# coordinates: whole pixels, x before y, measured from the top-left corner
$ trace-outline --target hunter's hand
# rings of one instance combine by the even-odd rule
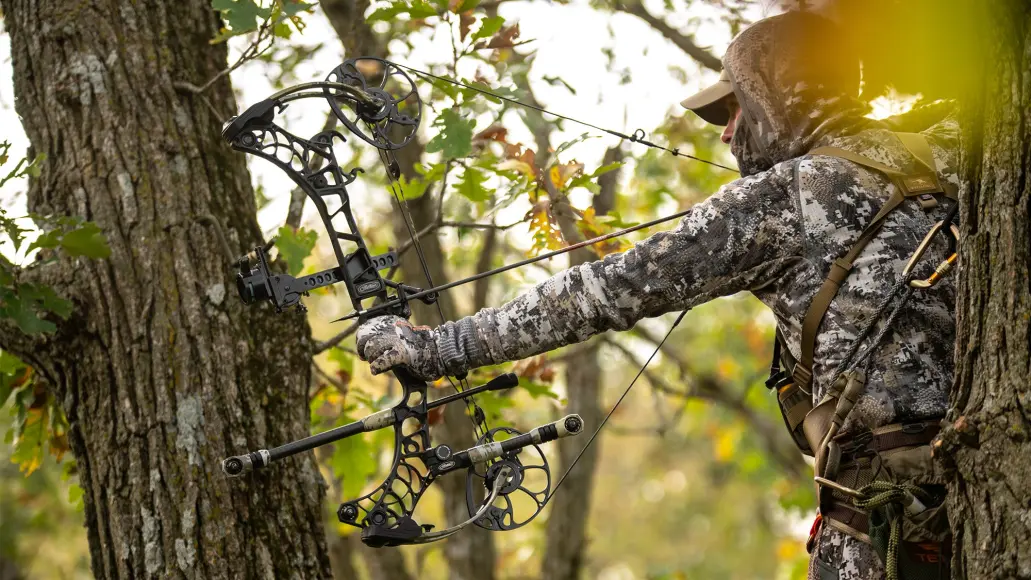
[[[369,361],[373,374],[379,374],[396,367],[403,367],[419,378],[428,381],[436,380],[444,374],[433,330],[425,326],[412,326],[405,318],[389,315],[375,318],[361,325],[357,332],[357,349],[360,359]]]

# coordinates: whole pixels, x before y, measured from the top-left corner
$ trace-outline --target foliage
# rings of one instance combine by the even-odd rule
[[[211,7],[221,14],[225,26],[212,42],[223,42],[232,37],[252,32],[261,27],[267,27],[271,29],[274,36],[287,39],[291,37],[293,30],[303,31],[304,24],[300,14],[310,11],[314,5],[300,0],[271,0],[267,3],[263,0],[211,0]]]
[[[472,138],[475,121],[463,118],[457,109],[451,108],[443,111],[434,121],[432,126],[438,129],[438,133],[426,144],[426,151],[430,153],[441,152],[445,159],[457,159],[469,155],[472,149]]]
[[[0,560],[15,564],[24,578],[49,578],[90,579],[89,555],[83,520],[82,490],[75,482],[74,463],[67,460],[60,466],[48,455],[43,458],[41,466],[30,474],[24,474],[10,458],[16,449],[3,444],[0,448]],[[0,432],[12,429],[13,416],[0,410]]]
[[[12,217],[0,207],[0,230],[7,240],[0,239],[0,312],[0,318],[13,322],[20,331],[26,334],[53,333],[57,328],[51,317],[66,319],[72,314],[72,303],[48,285],[23,280],[27,270],[37,270],[58,259],[80,258],[103,259],[110,255],[110,249],[99,227],[93,223],[74,216],[48,216],[32,213],[19,217]],[[11,459],[27,477],[39,468],[48,453],[60,462],[68,450],[67,421],[53,394],[36,375],[32,368],[9,352],[0,351],[0,409],[8,409],[14,420],[5,434],[4,443],[14,446]],[[38,176],[44,157],[38,154],[32,161],[22,157],[0,180],[0,186],[15,180]],[[11,144],[6,141],[0,143],[0,167],[8,162]],[[11,259],[34,254],[34,261],[21,267]],[[31,225],[40,228],[41,232],[35,232]],[[35,239],[28,241],[36,233]]]
[[[5,209],[0,208],[0,232],[6,236],[6,242],[0,237],[0,250],[8,242],[13,248],[12,256],[20,254],[27,255],[37,251],[36,260],[27,267],[38,268],[56,259],[62,254],[68,257],[106,258],[111,252],[97,224],[73,216],[57,217],[45,216],[33,213],[19,217],[10,217]],[[71,303],[59,296],[55,290],[42,284],[20,281],[19,267],[4,253],[0,253],[0,319],[7,318],[14,322],[22,332],[29,334],[50,333],[56,329],[54,323],[41,317],[49,313],[64,319],[71,314]],[[44,157],[40,154],[30,162],[23,157],[0,180],[0,186],[13,180],[37,176]],[[9,161],[10,142],[0,142],[0,167]],[[33,223],[44,231],[25,247],[25,242],[32,229],[24,227]]]
[[[292,276],[298,276],[304,268],[304,261],[310,254],[316,243],[318,236],[317,232],[303,228],[295,228],[285,225],[278,230],[275,245],[279,252],[279,256],[287,265],[288,273]]]
[[[67,436],[68,424],[52,393],[35,375],[33,369],[8,352],[0,351],[0,408],[6,408],[10,401],[10,414],[14,419],[12,427],[5,433],[4,444],[14,445],[11,461],[19,465],[19,469],[26,475],[30,475],[40,467],[47,452],[59,463],[69,449]]]

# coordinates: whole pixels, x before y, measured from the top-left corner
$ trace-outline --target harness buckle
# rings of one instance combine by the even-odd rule
[[[924,432],[927,428],[929,424],[922,422],[918,422],[914,423],[907,423],[902,425],[901,431],[906,434],[919,434]]]
[[[846,440],[841,442],[841,449],[842,455],[854,454],[868,446],[873,439],[873,433],[869,430],[864,430],[851,437],[847,438]]]

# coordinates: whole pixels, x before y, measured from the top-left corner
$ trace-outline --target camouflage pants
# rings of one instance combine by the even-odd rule
[[[881,580],[885,578],[884,568],[878,556],[870,545],[827,526],[823,526],[820,537],[811,557],[808,576],[808,580]]]

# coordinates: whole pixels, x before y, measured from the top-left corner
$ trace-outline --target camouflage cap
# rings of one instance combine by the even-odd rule
[[[716,83],[681,101],[682,106],[692,111],[709,123],[720,126],[726,126],[729,121],[729,111],[724,100],[733,93],[732,84],[728,74],[725,69]]]

